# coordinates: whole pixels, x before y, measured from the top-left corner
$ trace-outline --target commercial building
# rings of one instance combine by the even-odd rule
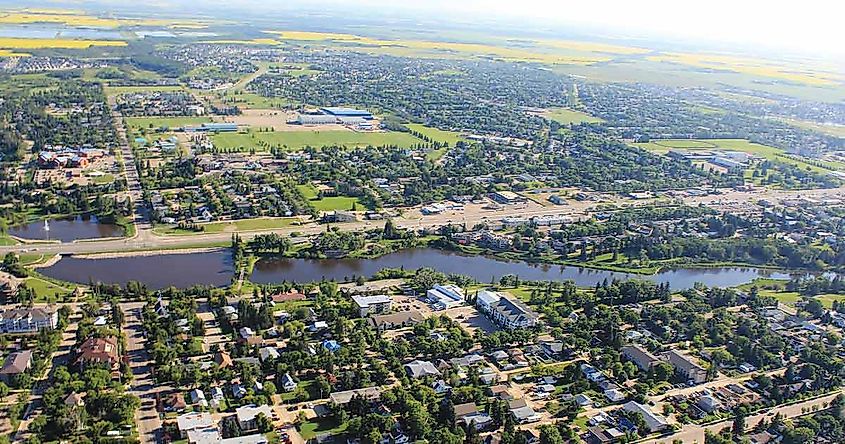
[[[418,310],[410,310],[406,311],[388,314],[371,316],[369,320],[370,325],[381,331],[382,331],[411,326],[418,324],[424,321],[425,317]]]
[[[496,191],[489,196],[495,201],[501,204],[510,204],[527,201],[525,200],[527,199],[511,191]]]
[[[238,127],[236,123],[230,123],[223,122],[219,123],[204,123],[199,126],[187,127],[183,128],[187,132],[238,132]]]
[[[292,123],[302,125],[324,125],[333,124],[337,123],[338,119],[337,117],[332,115],[318,114],[317,115],[311,114],[299,114],[296,119],[291,122]]]
[[[183,439],[187,438],[189,431],[193,430],[206,429],[215,426],[214,421],[210,413],[202,412],[194,412],[180,415],[177,418],[177,424],[180,434]]]
[[[482,290],[478,292],[476,302],[477,308],[497,324],[505,329],[526,328],[535,326],[538,322],[539,316],[525,304],[521,301],[504,292],[495,292],[487,290]]]
[[[437,284],[426,292],[426,297],[429,303],[433,304],[435,309],[442,310],[463,304],[465,300],[465,294],[461,288],[453,284],[441,285]]]
[[[371,314],[382,314],[387,313],[390,311],[392,303],[392,298],[387,295],[361,296],[351,296],[358,309],[361,317],[365,317]]]
[[[257,423],[256,419],[259,414],[263,414],[267,419],[272,420],[273,411],[268,405],[254,406],[256,405],[246,405],[248,406],[243,406],[236,409],[236,415],[238,423],[242,431],[251,431],[257,429]]]
[[[374,119],[373,115],[369,111],[356,109],[352,108],[342,107],[324,107],[319,110],[324,114],[339,117],[355,117],[362,118],[368,120]]]

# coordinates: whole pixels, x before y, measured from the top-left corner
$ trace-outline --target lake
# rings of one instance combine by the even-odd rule
[[[124,284],[129,281],[138,281],[146,284],[148,288],[155,289],[165,288],[172,285],[181,289],[200,284],[221,287],[230,284],[234,269],[231,255],[226,251],[198,253],[116,257],[98,259],[70,257],[64,257],[52,266],[39,269],[42,274],[57,279],[85,284],[92,282],[100,282],[110,284]]]
[[[255,265],[251,280],[257,283],[274,283],[283,281],[308,282],[324,279],[341,281],[350,280],[354,276],[371,276],[383,268],[404,268],[409,270],[425,267],[430,267],[446,273],[456,273],[470,276],[484,283],[496,281],[504,275],[515,274],[524,280],[572,280],[579,286],[591,287],[605,280],[643,279],[659,283],[666,282],[675,290],[690,288],[698,281],[710,286],[730,287],[749,282],[758,277],[788,279],[790,274],[752,268],[677,269],[669,270],[653,275],[640,275],[556,265],[535,265],[520,261],[508,262],[482,256],[465,256],[453,252],[424,248],[399,251],[374,259],[262,259]],[[202,253],[96,259],[66,257],[50,267],[39,269],[46,276],[86,284],[89,280],[110,283],[123,283],[130,280],[142,281],[150,288],[162,288],[170,285],[185,287],[197,284],[224,286],[230,283],[233,273],[230,253],[226,250]]]
[[[63,242],[71,242],[75,240],[114,237],[120,237],[124,235],[124,231],[122,227],[112,224],[100,223],[95,215],[77,216],[52,219],[48,221],[49,230],[45,230],[45,222],[41,220],[24,225],[10,227],[7,231],[9,235],[30,240],[57,240]]]

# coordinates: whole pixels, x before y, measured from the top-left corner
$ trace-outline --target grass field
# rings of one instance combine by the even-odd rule
[[[124,119],[128,126],[135,129],[146,129],[164,127],[175,128],[187,125],[198,125],[202,123],[207,123],[212,122],[212,119],[208,117],[173,117],[169,118],[157,117],[129,117]]]
[[[549,119],[564,125],[584,123],[601,123],[603,120],[583,112],[565,108],[555,108],[547,111],[544,116]]]
[[[794,155],[788,155],[784,150],[769,146],[753,143],[743,139],[709,139],[705,140],[685,139],[665,139],[642,143],[636,143],[635,146],[657,153],[664,154],[671,150],[688,150],[692,151],[699,150],[710,151],[715,150],[744,152],[764,158],[770,161],[794,165],[802,169],[806,169],[825,174],[831,170],[845,170],[845,164],[836,162],[817,160],[806,160]]]
[[[228,149],[240,149],[247,150],[254,148],[259,151],[267,150],[272,146],[294,150],[304,149],[307,145],[313,147],[336,146],[354,147],[395,145],[399,147],[407,148],[422,141],[409,134],[399,132],[371,133],[335,130],[327,131],[314,131],[259,132],[239,133],[222,133],[212,136],[213,142],[217,148]]]
[[[806,129],[841,138],[845,138],[845,126],[841,125],[829,124],[829,125],[799,120],[789,119],[784,119],[785,122],[794,126],[801,128]]]
[[[318,192],[314,186],[310,184],[298,185],[297,188],[304,197],[309,200],[309,203],[315,210],[323,212],[330,211],[347,211],[352,209],[353,205],[357,205],[359,209],[363,208],[363,204],[355,197],[340,196],[332,197],[325,197],[321,199],[317,199]]]
[[[426,136],[432,140],[443,143],[448,143],[448,147],[430,151],[426,156],[430,161],[436,161],[442,158],[447,153],[449,148],[453,148],[459,141],[466,141],[459,132],[441,130],[436,128],[429,127],[421,124],[407,124],[406,126],[410,129]]]
[[[254,109],[274,109],[283,107],[293,103],[286,99],[279,97],[266,97],[258,94],[247,92],[239,92],[235,94],[231,93],[218,94],[218,96],[222,102],[228,105],[236,105],[243,108]]]
[[[46,280],[36,277],[30,277],[25,279],[25,284],[30,288],[34,290],[38,300],[43,300],[54,299],[60,296],[68,293],[72,291],[71,289],[60,286]]]
[[[322,419],[316,418],[301,424],[299,428],[300,433],[303,439],[308,440],[315,438],[319,432],[320,435],[326,433],[329,434],[334,435],[342,433],[346,430],[346,424],[339,424],[336,419]]]
[[[154,233],[161,235],[190,235],[242,231],[255,231],[277,229],[296,225],[299,220],[298,218],[291,217],[287,218],[263,218],[247,219],[232,221],[213,222],[201,225],[205,231],[199,232],[188,230],[184,230],[177,227],[157,226],[154,229]]]

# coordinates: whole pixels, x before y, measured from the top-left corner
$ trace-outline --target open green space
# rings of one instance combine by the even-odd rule
[[[708,151],[728,151],[743,152],[764,158],[769,161],[793,165],[803,169],[807,169],[821,173],[826,173],[832,170],[845,170],[845,164],[835,162],[810,159],[787,153],[782,149],[765,145],[754,143],[744,139],[661,139],[643,143],[634,143],[635,146],[657,153],[666,153],[671,150]]]
[[[362,209],[363,205],[357,197],[339,196],[318,198],[318,192],[312,184],[298,185],[297,188],[304,197],[309,200],[309,203],[315,210],[323,212],[328,211],[347,211],[352,209],[353,205],[355,205]]]
[[[34,290],[37,300],[42,301],[50,300],[66,294],[72,291],[72,289],[63,287],[38,277],[29,277],[25,279],[25,283],[30,289]]]
[[[106,95],[115,95],[133,93],[139,93],[161,91],[176,91],[184,89],[179,85],[157,86],[150,85],[148,86],[105,86],[104,91]]]
[[[284,107],[295,103],[282,97],[266,97],[255,93],[243,91],[235,91],[219,94],[218,96],[224,104],[231,106],[236,106],[249,109],[275,109]]]
[[[286,218],[261,218],[214,222],[202,224],[203,231],[197,231],[180,228],[176,226],[168,226],[160,225],[155,227],[153,231],[157,234],[162,235],[193,235],[215,233],[221,233],[225,231],[235,232],[236,231],[250,231],[267,230],[283,228],[296,225],[300,219],[293,217]]]
[[[133,129],[156,129],[161,127],[174,128],[190,125],[199,125],[199,124],[212,122],[212,119],[208,117],[194,116],[196,117],[130,117],[125,119],[126,124]]]
[[[396,132],[359,132],[339,130],[321,131],[306,131],[258,132],[220,133],[212,136],[214,145],[219,149],[236,150],[244,150],[255,149],[259,151],[269,150],[270,146],[295,151],[309,146],[317,148],[328,146],[360,147],[369,146],[396,146],[402,148],[408,148],[422,141],[408,133]]]
[[[436,161],[442,158],[447,153],[449,149],[454,147],[459,141],[466,141],[459,132],[442,130],[430,127],[420,124],[409,124],[405,125],[410,129],[427,137],[433,141],[435,141],[448,144],[448,146],[428,152],[426,156],[430,161]]]
[[[593,116],[584,112],[574,110],[567,108],[554,108],[547,111],[544,116],[549,119],[565,125],[571,124],[588,123],[600,123],[604,120]]]
[[[323,434],[336,435],[344,432],[347,426],[345,423],[341,424],[335,419],[324,419],[316,418],[301,424],[299,430],[303,439],[308,440],[315,438],[319,434]]]

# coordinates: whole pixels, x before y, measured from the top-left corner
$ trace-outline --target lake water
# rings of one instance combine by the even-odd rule
[[[220,287],[228,285],[233,275],[233,264],[229,252],[213,252],[182,254],[169,254],[150,256],[139,256],[96,259],[65,257],[49,267],[38,270],[46,276],[71,282],[86,284],[90,282],[100,282],[110,284],[123,284],[132,280],[142,282],[152,289],[159,289],[171,286],[185,288],[199,284]]]
[[[119,225],[100,223],[95,216],[77,216],[67,218],[49,219],[49,230],[45,230],[45,225],[44,221],[33,222],[26,225],[11,227],[7,230],[9,235],[32,240],[58,240],[62,242],[70,242],[76,240],[124,236],[123,230]]]
[[[507,262],[481,256],[467,256],[435,249],[413,249],[390,254],[374,259],[332,259],[318,260],[296,259],[265,259],[258,262],[250,279],[257,283],[274,283],[283,281],[308,282],[324,279],[342,281],[351,280],[353,276],[371,276],[383,268],[404,268],[409,270],[425,267],[430,267],[446,273],[456,273],[470,276],[484,283],[496,281],[504,275],[515,274],[524,280],[573,280],[578,286],[593,286],[605,280],[643,279],[661,283],[667,281],[674,290],[690,288],[698,281],[710,286],[730,287],[749,282],[758,277],[789,278],[790,274],[750,268],[674,269],[648,276],[554,265],[535,265],[524,262]],[[65,258],[54,265],[40,270],[45,275],[59,279],[82,283],[93,281],[121,283],[131,280],[141,281],[151,288],[161,288],[171,285],[186,287],[197,284],[220,286],[228,285],[234,275],[229,251],[218,251],[205,253],[99,259]]]

